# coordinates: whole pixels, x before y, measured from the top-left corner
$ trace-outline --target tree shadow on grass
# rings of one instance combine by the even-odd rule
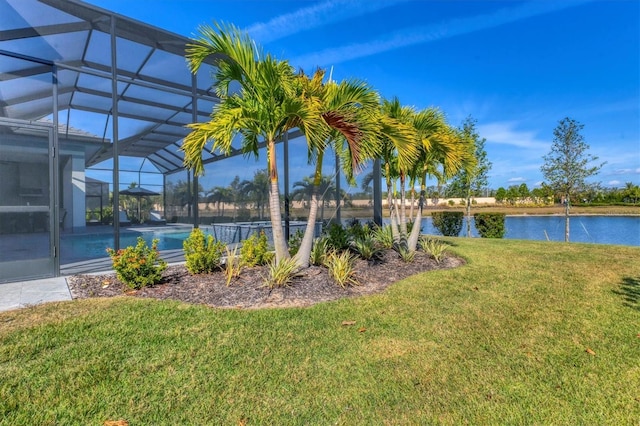
[[[629,277],[624,277],[619,290],[614,290],[613,292],[618,295],[622,296],[624,305],[633,309],[640,311],[640,277],[635,278]]]

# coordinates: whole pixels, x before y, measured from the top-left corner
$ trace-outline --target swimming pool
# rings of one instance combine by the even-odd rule
[[[67,263],[99,258],[103,258],[107,256],[106,248],[114,248],[114,239],[112,233],[89,233],[85,234],[70,234],[61,236],[61,244],[60,255],[62,263]],[[183,248],[183,242],[189,235],[192,229],[191,225],[182,227],[160,228],[150,229],[132,230],[128,229],[120,233],[120,248],[137,245],[137,237],[142,237],[149,246],[154,239],[158,239],[158,250],[171,250]],[[202,230],[207,233],[205,229]]]
[[[108,257],[106,249],[114,247],[113,232],[105,229],[95,233],[67,234],[61,235],[60,242],[61,247],[60,252],[61,263],[66,264]],[[158,239],[158,250],[182,250],[184,241],[190,234],[193,228],[189,225],[180,225],[152,228],[122,229],[120,233],[120,248],[137,245],[137,237],[142,237],[150,247],[153,239]],[[265,232],[269,241],[272,241],[271,222],[245,222],[243,223],[231,223],[199,226],[206,235],[212,235],[216,239],[228,244],[237,243],[249,237],[254,233]],[[289,223],[291,236],[298,230],[304,230],[307,222],[297,221]],[[320,235],[321,225],[317,224],[316,235]]]

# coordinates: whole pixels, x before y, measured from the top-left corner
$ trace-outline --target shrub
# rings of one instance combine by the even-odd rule
[[[349,285],[360,285],[355,277],[355,272],[354,268],[355,258],[349,251],[344,251],[340,253],[332,250],[327,256],[325,264],[329,270],[329,274],[335,282],[343,288]]]
[[[296,255],[300,247],[302,240],[304,236],[304,232],[302,230],[298,229],[289,239],[288,245],[289,247],[289,252],[291,256]]]
[[[274,254],[271,250],[264,232],[260,232],[259,236],[255,233],[243,242],[240,251],[241,264],[252,267],[259,265],[264,265],[270,262],[274,258]]]
[[[298,269],[298,266],[294,258],[286,258],[277,263],[276,264],[275,260],[270,262],[267,277],[264,277],[264,282],[266,286],[272,289],[278,287],[282,287],[289,284],[295,276]]]
[[[355,239],[351,244],[351,249],[361,258],[365,260],[372,261],[376,261],[382,259],[384,253],[382,248],[380,244],[375,240],[373,236],[366,234],[361,237]]]
[[[476,213],[474,216],[474,220],[475,226],[482,238],[503,238],[505,233],[505,213]]]
[[[422,236],[419,241],[420,247],[424,252],[428,254],[438,263],[444,258],[446,251],[446,243],[441,240],[430,238],[426,236]]]
[[[219,241],[215,241],[213,235],[205,235],[202,230],[198,228],[194,228],[187,239],[183,242],[183,246],[187,269],[191,274],[210,273],[216,270],[220,269],[222,256],[225,250],[226,244]]]
[[[326,258],[327,252],[329,251],[328,238],[326,237],[320,237],[315,240],[312,247],[309,260],[311,264],[317,266],[324,265]]]
[[[159,254],[157,249],[158,239],[154,239],[150,248],[142,237],[138,237],[136,247],[131,246],[117,251],[107,247],[107,252],[112,259],[113,267],[119,280],[132,289],[139,289],[160,282],[163,271],[167,268],[167,263],[159,257]]]
[[[443,235],[457,237],[462,229],[464,214],[463,212],[432,212],[432,218],[434,227]]]
[[[328,229],[327,234],[328,240],[327,245],[331,248],[338,251],[343,251],[349,248],[350,242],[350,236],[348,231],[339,224],[333,222]]]
[[[351,241],[365,237],[371,234],[371,230],[368,224],[362,225],[357,218],[353,218],[347,222],[347,226],[346,230],[348,234],[350,242]]]

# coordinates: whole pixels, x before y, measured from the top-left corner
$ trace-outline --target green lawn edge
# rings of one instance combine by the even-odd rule
[[[108,420],[125,420],[130,424],[611,424],[638,424],[640,409],[640,248],[589,244],[450,238],[450,251],[468,260],[464,267],[420,274],[398,282],[381,294],[320,304],[309,308],[250,310],[215,309],[176,302],[123,297],[53,303],[0,314],[0,425],[101,424]],[[343,321],[356,321],[351,327],[342,325]]]

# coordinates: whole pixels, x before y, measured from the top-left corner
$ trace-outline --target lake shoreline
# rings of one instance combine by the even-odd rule
[[[480,213],[503,213],[507,216],[565,216],[564,207],[559,205],[555,206],[535,207],[503,206],[497,205],[480,205],[471,207],[471,214]],[[570,216],[640,216],[640,205],[638,206],[573,206],[570,212]],[[465,212],[464,206],[434,208],[425,208],[422,215],[429,215],[434,212],[447,211],[458,211]]]

